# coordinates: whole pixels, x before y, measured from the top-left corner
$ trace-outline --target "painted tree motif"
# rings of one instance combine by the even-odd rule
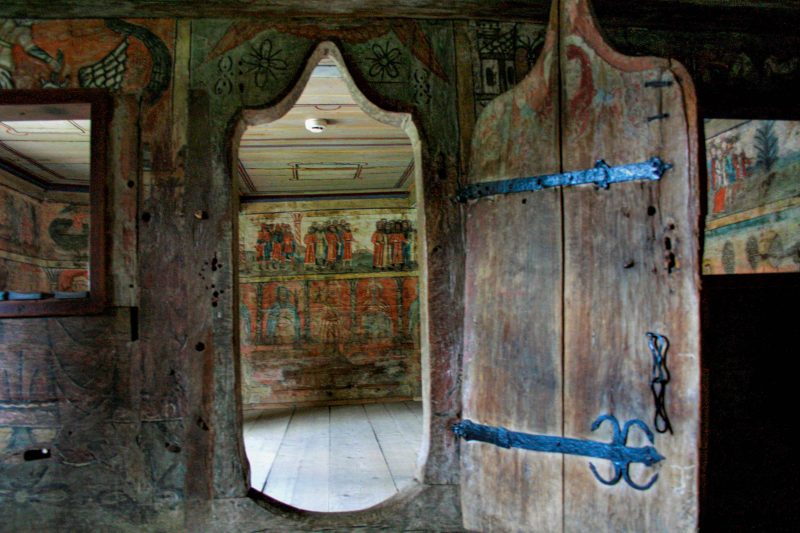
[[[755,133],[755,146],[757,153],[757,162],[766,172],[770,171],[775,163],[778,159],[778,139],[774,132],[774,121],[764,121]]]

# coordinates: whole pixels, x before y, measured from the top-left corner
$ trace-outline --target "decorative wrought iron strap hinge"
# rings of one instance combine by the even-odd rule
[[[594,184],[601,188],[608,188],[609,184],[637,180],[659,180],[672,165],[663,161],[658,157],[653,157],[647,161],[611,167],[602,160],[597,161],[594,168],[576,171],[532,177],[525,177],[472,184],[460,189],[456,195],[455,200],[462,203],[473,199],[502,194],[531,191],[536,191],[547,188],[562,186],[572,186],[586,184]]]
[[[652,445],[654,441],[654,434],[643,421],[636,419],[629,420],[621,429],[617,419],[612,414],[604,414],[597,418],[591,427],[592,432],[598,429],[603,422],[610,421],[613,429],[613,437],[610,443],[563,437],[530,434],[508,430],[504,428],[484,425],[465,420],[452,427],[454,433],[468,441],[473,440],[489,443],[504,448],[514,447],[534,451],[565,454],[603,459],[611,461],[614,467],[614,474],[611,479],[606,480],[600,476],[594,464],[588,463],[593,474],[604,485],[615,485],[623,478],[629,486],[637,490],[647,490],[658,480],[658,473],[643,485],[637,484],[630,478],[629,469],[631,463],[641,463],[647,466],[653,466],[664,459],[653,446],[633,447],[627,445],[628,433],[633,426],[639,427]]]

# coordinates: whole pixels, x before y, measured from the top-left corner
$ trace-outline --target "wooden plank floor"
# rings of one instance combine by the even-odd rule
[[[337,512],[367,508],[383,501],[412,483],[422,434],[422,403],[409,401],[382,404],[350,405],[297,409],[292,411],[248,413],[244,421],[244,442],[251,469],[251,486],[276,499],[305,510]]]

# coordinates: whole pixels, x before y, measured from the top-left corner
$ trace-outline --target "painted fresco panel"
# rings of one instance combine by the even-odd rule
[[[706,149],[708,184],[708,213],[706,225],[703,271],[707,274],[737,274],[775,272],[795,272],[800,270],[800,122],[751,120],[747,121],[711,120],[706,122]]]
[[[90,88],[106,89],[115,94],[141,94],[143,105],[141,112],[142,142],[145,146],[145,170],[162,170],[173,162],[171,137],[173,124],[161,118],[172,114],[173,57],[176,37],[174,19],[105,19],[59,20],[0,19],[0,89],[22,88],[29,89]]]
[[[240,313],[243,389],[245,407],[300,403],[410,397],[420,396],[418,282],[416,277],[380,274],[366,276],[342,275],[320,279],[242,283]]]
[[[40,211],[37,200],[11,190],[5,187],[0,186],[0,224],[0,250],[13,253],[32,256],[37,254],[39,250],[41,224],[39,223]]]
[[[88,273],[89,205],[41,200],[16,191],[0,184],[0,276],[0,290],[25,291],[88,291]]]
[[[419,397],[420,391],[419,308],[416,246],[415,209],[381,208],[321,209],[311,201],[289,210],[276,207],[273,212],[251,212],[240,214],[240,323],[244,404],[251,407],[268,405]]]
[[[543,47],[546,27],[540,24],[488,21],[471,21],[469,35],[471,42],[474,108],[476,117],[496,97],[512,88],[527,75],[535,63]]]
[[[320,40],[331,40],[340,43],[351,73],[362,91],[373,102],[392,102],[384,107],[397,109],[399,104],[412,105],[420,111],[418,127],[431,136],[447,155],[454,156],[458,137],[454,85],[455,79],[452,25],[447,21],[402,19],[341,21],[335,25],[311,21],[294,21],[287,23],[266,20],[198,21],[193,24],[192,83],[207,89],[214,97],[213,106],[226,112],[239,105],[258,107],[274,101],[287,91],[294,79],[293,74],[303,68],[308,53]]]
[[[417,230],[413,221],[415,216],[414,210],[363,209],[343,212],[335,211],[319,211],[248,214],[241,217],[240,229],[244,259],[240,264],[240,274],[245,275],[259,275],[264,276],[317,273],[327,275],[348,272],[416,271],[418,264]]]

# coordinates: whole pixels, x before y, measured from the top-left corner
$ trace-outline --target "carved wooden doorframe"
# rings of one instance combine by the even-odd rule
[[[264,108],[243,109],[233,132],[229,156],[231,168],[235,168],[242,136],[248,127],[273,122],[283,118],[296,103],[305,90],[314,70],[322,60],[333,60],[339,70],[353,98],[361,109],[373,119],[403,131],[411,141],[414,163],[412,178],[416,184],[413,190],[417,212],[416,224],[418,228],[419,254],[421,267],[419,276],[420,304],[420,365],[423,383],[430,383],[430,349],[428,325],[428,315],[427,244],[426,240],[424,184],[422,178],[423,158],[420,134],[410,113],[387,110],[372,102],[362,91],[354,81],[347,62],[336,44],[330,41],[322,41],[316,45],[307,60],[299,77],[288,94],[275,104]],[[424,481],[430,443],[430,392],[428,384],[422,389],[424,430],[418,449],[422,451],[415,468],[413,483],[403,488],[398,494],[383,501],[378,506],[389,507],[419,492]],[[282,507],[287,505],[274,499],[269,495],[248,487],[250,496],[266,506]],[[341,512],[343,516],[369,512],[364,509]],[[240,449],[244,450],[243,433],[240,428],[237,437]],[[293,509],[301,513],[310,512],[303,509]],[[242,453],[242,459],[248,461],[246,454]],[[237,379],[243,380],[240,374]]]

